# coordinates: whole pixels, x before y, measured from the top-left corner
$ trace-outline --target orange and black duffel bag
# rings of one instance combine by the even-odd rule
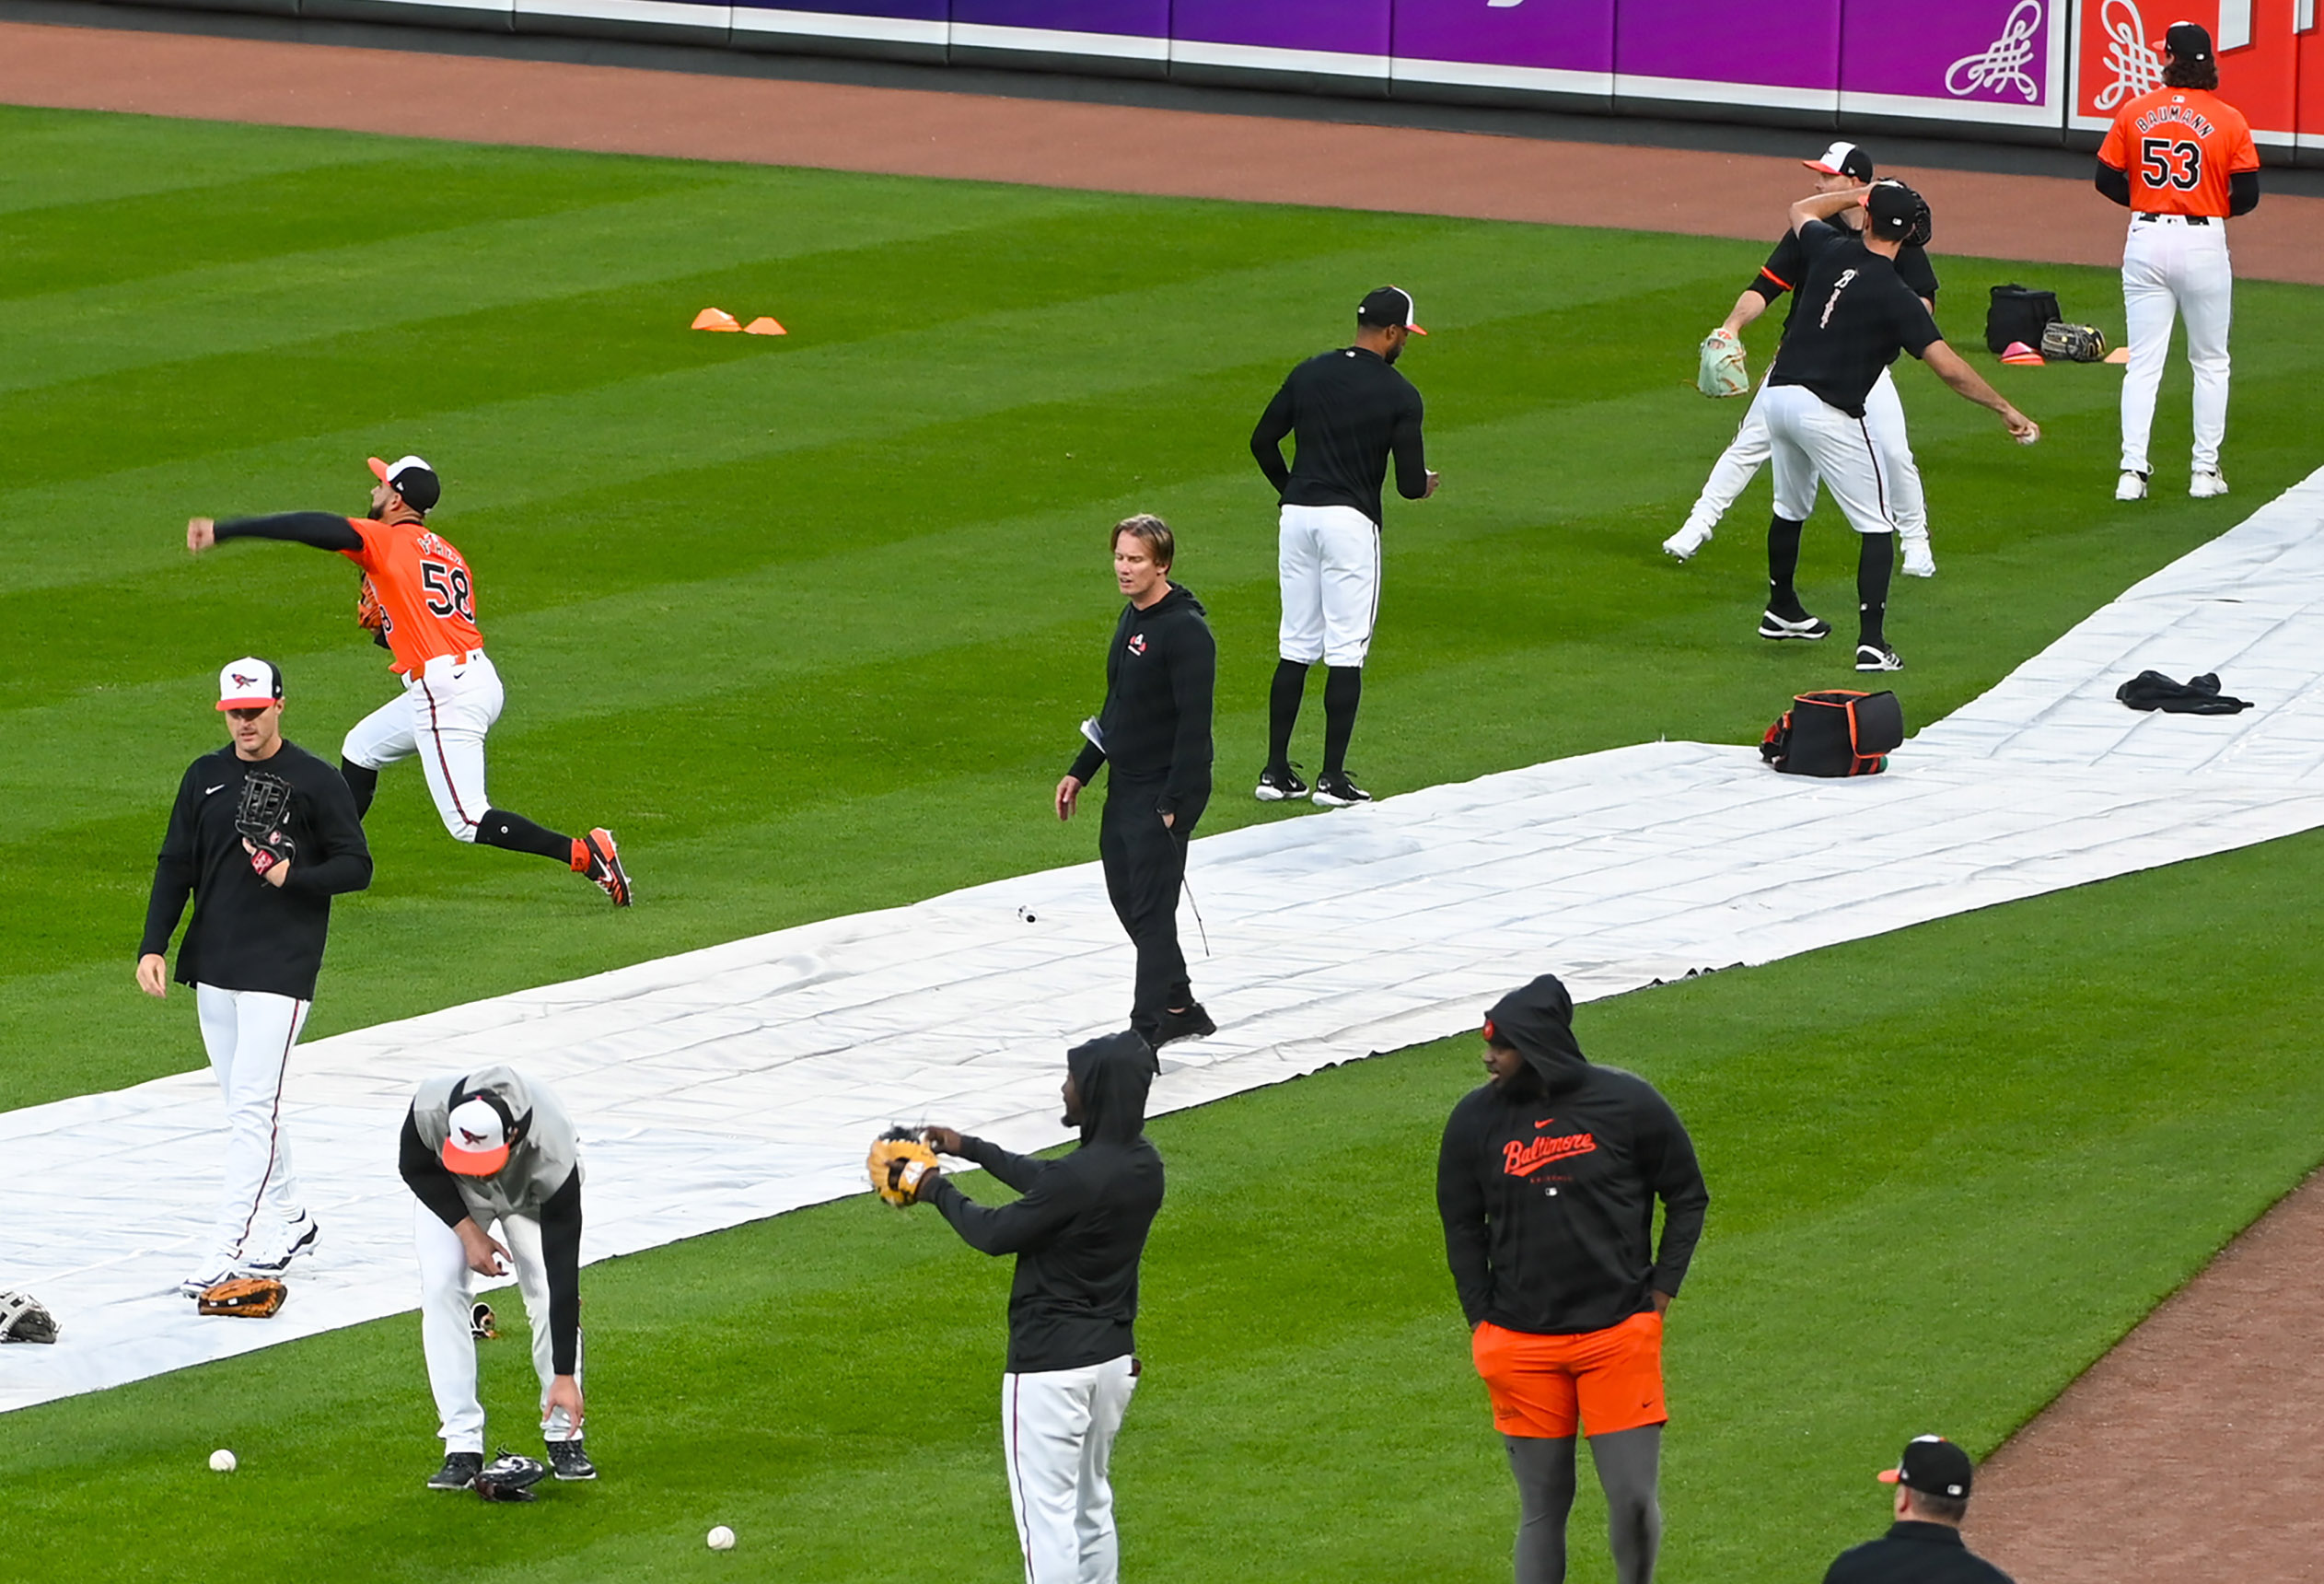
[[[1792,706],[1767,729],[1760,748],[1764,760],[1782,773],[1829,777],[1877,775],[1886,769],[1887,757],[1904,739],[1904,724],[1900,705],[1892,691],[1871,693],[1844,690],[1830,690],[1797,694]]]

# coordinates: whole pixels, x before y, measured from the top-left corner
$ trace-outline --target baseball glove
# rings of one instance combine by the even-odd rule
[[[539,1498],[531,1487],[541,1480],[547,1472],[546,1466],[540,1460],[508,1453],[505,1448],[476,1474],[473,1487],[480,1498],[488,1502],[530,1502]]]
[[[1925,198],[1916,194],[1916,208],[1911,225],[1903,239],[1904,245],[1926,248],[1933,239],[1933,216]]]
[[[495,1340],[498,1336],[495,1314],[489,1304],[480,1300],[472,1303],[471,1313],[471,1337],[478,1340]]]
[[[250,1318],[270,1318],[278,1312],[288,1296],[284,1283],[268,1277],[234,1277],[207,1288],[199,1298],[197,1307],[199,1314]]]
[[[284,829],[290,814],[292,789],[287,781],[270,773],[256,770],[246,772],[235,821],[238,833],[254,846],[250,859],[254,871],[262,877],[277,865],[292,862],[296,845]]]
[[[1733,333],[1723,328],[1714,331],[1700,344],[1697,387],[1703,395],[1719,398],[1740,396],[1748,391],[1750,384],[1741,343]]]
[[[915,1203],[919,1188],[924,1180],[937,1169],[937,1158],[915,1132],[897,1125],[886,1131],[875,1141],[866,1161],[870,1181],[883,1202],[901,1207]]]
[[[33,1343],[54,1344],[60,1329],[51,1313],[28,1293],[0,1291],[0,1343]]]
[[[2101,330],[2094,326],[2052,320],[2045,326],[2040,338],[2039,350],[2045,359],[2081,362],[2101,361],[2107,351],[2106,339]]]
[[[386,619],[384,609],[378,599],[375,588],[368,575],[364,575],[360,581],[357,612],[357,620],[359,626],[376,633],[381,630]]]

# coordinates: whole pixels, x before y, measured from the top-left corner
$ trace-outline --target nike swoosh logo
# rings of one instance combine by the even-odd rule
[[[224,789],[226,783],[205,788],[204,796],[212,795],[220,790]]]
[[[1537,1131],[1553,1124],[1557,1119],[1553,1117],[1542,1119],[1533,1124]]]

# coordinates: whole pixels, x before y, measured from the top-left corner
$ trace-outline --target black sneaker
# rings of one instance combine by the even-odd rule
[[[471,1489],[484,1464],[481,1452],[455,1452],[447,1453],[442,1468],[426,1481],[426,1487],[433,1490],[454,1491]]]
[[[1200,1003],[1192,1003],[1185,1009],[1163,1011],[1155,1035],[1147,1042],[1157,1050],[1163,1045],[1180,1040],[1207,1037],[1216,1032],[1216,1027]]]
[[[561,1481],[589,1481],[598,1478],[598,1472],[586,1454],[583,1442],[579,1438],[571,1440],[545,1442],[548,1461],[556,1478]]]
[[[1269,802],[1304,798],[1308,795],[1310,787],[1296,773],[1297,767],[1294,765],[1280,769],[1271,768],[1263,771],[1254,790],[1254,796],[1259,801]]]
[[[1312,800],[1319,805],[1334,808],[1342,808],[1372,800],[1372,795],[1356,785],[1347,774],[1343,772],[1319,775],[1312,794]]]
[[[1856,648],[1855,670],[1860,672],[1878,672],[1901,670],[1904,664],[1900,656],[1886,645],[1860,644]]]
[[[1758,635],[1770,640],[1795,640],[1816,641],[1826,637],[1832,632],[1830,623],[1804,611],[1796,618],[1784,617],[1771,609],[1763,612],[1758,629]]]

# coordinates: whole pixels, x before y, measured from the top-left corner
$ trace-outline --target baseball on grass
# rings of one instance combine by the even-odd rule
[[[212,1471],[222,1473],[233,1473],[238,1464],[236,1456],[230,1450],[220,1449],[214,1451],[209,1457],[209,1466]]]
[[[724,1551],[732,1549],[736,1542],[735,1532],[730,1527],[720,1525],[710,1530],[706,1537],[706,1544],[713,1550]]]

